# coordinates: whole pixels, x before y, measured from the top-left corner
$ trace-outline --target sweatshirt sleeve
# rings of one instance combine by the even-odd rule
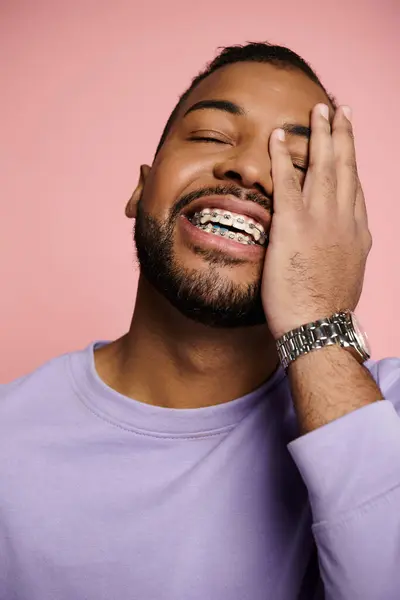
[[[386,358],[367,366],[382,392],[385,399],[356,410],[289,443],[288,449],[307,487],[313,518],[312,529],[318,551],[319,567],[325,590],[325,600],[400,600],[400,358]]]

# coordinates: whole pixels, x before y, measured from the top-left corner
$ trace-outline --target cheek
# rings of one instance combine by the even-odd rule
[[[143,202],[147,211],[155,215],[165,215],[168,211],[177,201],[182,195],[210,184],[210,179],[212,178],[213,168],[211,162],[192,155],[194,153],[184,152],[165,147],[165,152],[161,151],[154,163],[145,185],[143,196]]]

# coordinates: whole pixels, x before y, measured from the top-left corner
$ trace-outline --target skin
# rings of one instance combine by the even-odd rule
[[[332,118],[328,115],[328,106],[318,105],[312,110],[311,123],[312,131],[309,154],[309,166],[304,183],[301,187],[295,175],[287,144],[273,131],[270,142],[273,168],[275,212],[271,230],[271,242],[264,265],[261,291],[264,310],[273,336],[277,341],[284,333],[304,324],[329,316],[338,311],[355,310],[361,295],[367,258],[372,246],[364,195],[358,174],[350,107],[340,106]],[[304,354],[289,365],[288,376],[301,434],[306,434],[354,411],[384,399],[383,394],[357,352],[335,345]]]
[[[205,79],[190,95],[152,166],[142,165],[138,184],[126,208],[126,216],[135,218],[139,199],[147,212],[160,222],[166,222],[170,209],[182,195],[210,186],[233,182],[245,192],[256,192],[263,200],[263,206],[273,211],[270,245],[253,259],[244,260],[233,267],[222,262],[215,267],[222,279],[229,280],[238,286],[261,281],[261,295],[267,323],[255,326],[236,328],[212,328],[187,318],[177,310],[141,276],[139,280],[137,299],[129,333],[94,353],[97,373],[108,385],[124,395],[146,403],[172,408],[196,408],[227,402],[251,392],[272,376],[279,364],[275,343],[278,337],[295,326],[332,314],[336,309],[337,301],[346,301],[346,296],[315,302],[315,293],[305,294],[299,302],[293,303],[293,294],[304,288],[304,266],[314,264],[315,243],[303,256],[298,245],[288,241],[298,225],[300,245],[307,246],[306,218],[299,226],[304,187],[309,195],[309,176],[292,165],[307,167],[310,149],[308,139],[302,136],[287,134],[284,143],[273,133],[287,122],[309,127],[313,119],[315,131],[323,118],[314,111],[317,104],[330,102],[323,90],[300,72],[282,70],[267,64],[240,63],[224,67]],[[344,366],[351,380],[362,378],[362,389],[368,388],[371,403],[380,391],[374,388],[363,367],[346,351],[340,348],[327,348],[300,358],[289,367],[289,375],[303,433],[337,417],[335,411],[317,416],[311,393],[316,387],[315,373],[331,366],[333,353]],[[181,266],[206,277],[210,266],[205,256],[195,252],[177,225],[173,237],[173,248]],[[216,109],[196,110],[184,116],[185,112],[197,102],[210,99],[227,100],[243,107],[245,114],[235,115]],[[314,141],[314,155],[327,145],[327,138],[321,138],[322,125],[319,138]],[[192,139],[196,134],[217,137],[221,142],[197,142]],[[327,198],[328,184],[319,188],[313,185],[322,199]],[[322,258],[314,271],[320,275],[327,270]],[[294,277],[292,257],[299,256],[299,266]],[[324,152],[332,172],[333,152]],[[331,137],[329,121],[324,120],[325,135]],[[341,258],[341,254],[332,268],[336,274]],[[301,363],[306,372],[305,380],[301,379]],[[330,121],[334,121],[334,109],[330,106]],[[368,253],[368,236],[365,236],[365,252]],[[327,184],[326,172],[321,179]]]

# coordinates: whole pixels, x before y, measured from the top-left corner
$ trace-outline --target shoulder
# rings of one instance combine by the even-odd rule
[[[59,378],[65,371],[65,363],[68,356],[69,355],[65,354],[48,361],[33,371],[22,376],[8,383],[0,385],[0,412],[7,401],[12,398],[16,399],[27,394],[33,395],[45,387],[56,378]]]
[[[59,393],[69,388],[69,366],[71,358],[76,355],[84,355],[88,349],[66,353],[49,360],[33,371],[20,377],[9,383],[0,385],[0,416],[2,421],[7,413],[10,417],[12,413],[19,413],[21,417],[21,408],[29,410],[30,405],[36,405],[40,404],[41,400],[52,395]]]

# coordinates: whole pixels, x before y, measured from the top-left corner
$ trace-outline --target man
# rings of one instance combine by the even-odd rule
[[[97,342],[82,350],[54,359],[35,372],[3,387],[0,404],[1,450],[0,575],[2,599],[35,600],[151,600],[294,600],[298,598],[340,600],[393,600],[400,597],[400,358],[371,361],[369,348],[353,313],[359,301],[371,241],[363,193],[357,174],[350,108],[337,105],[309,66],[300,57],[286,48],[259,43],[225,49],[194,81],[171,114],[152,165],[141,167],[139,182],[127,206],[126,216],[136,219],[135,240],[141,270],[135,309],[129,333],[112,343]]]

